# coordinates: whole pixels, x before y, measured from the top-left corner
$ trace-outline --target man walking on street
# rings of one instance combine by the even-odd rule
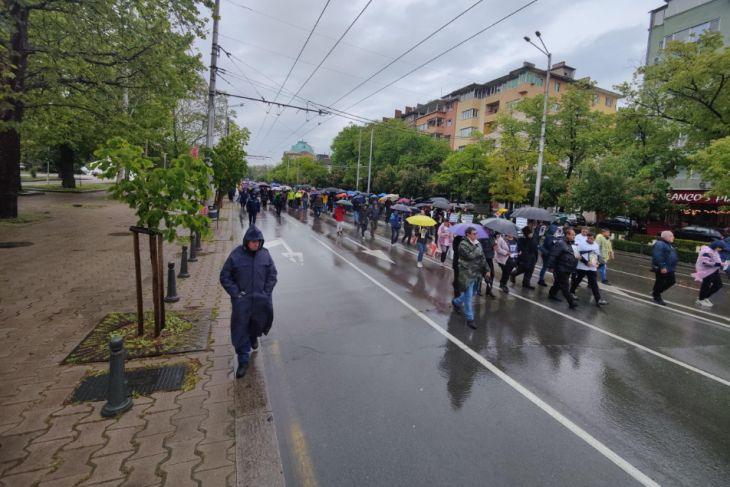
[[[578,260],[573,246],[576,232],[572,229],[565,230],[564,239],[556,241],[553,245],[548,263],[549,268],[553,270],[554,278],[553,284],[549,291],[548,298],[554,300],[560,300],[557,296],[559,290],[568,302],[571,309],[577,308],[576,301],[570,292],[569,286],[569,277],[575,272]]]
[[[249,226],[255,226],[257,213],[260,211],[260,204],[258,198],[253,194],[248,200],[246,204],[247,214],[248,212]]]
[[[468,227],[466,231],[466,238],[459,243],[458,280],[458,284],[461,294],[456,298],[452,300],[452,304],[457,312],[465,314],[467,321],[466,325],[473,329],[477,328],[474,322],[474,318],[472,302],[478,282],[486,274],[486,263],[481,245],[477,238],[477,233],[475,227]]]
[[[262,232],[253,225],[247,229],[242,245],[234,249],[227,259],[220,274],[220,282],[230,297],[232,305],[231,324],[231,336],[238,360],[236,378],[245,376],[248,367],[250,351],[258,349],[258,337],[268,334],[273,322],[273,308],[272,293],[277,281],[277,269],[267,249],[263,248],[264,240]]]
[[[369,215],[370,229],[370,233],[371,239],[374,238],[375,232],[377,228],[381,210],[379,205],[377,201],[374,201],[370,207],[368,211]]]
[[[678,255],[672,244],[674,240],[674,234],[670,231],[663,231],[661,234],[661,239],[654,244],[652,254],[652,269],[655,273],[656,278],[653,290],[653,299],[657,304],[666,305],[661,295],[665,291],[674,285],[676,281],[675,276],[675,271],[678,260]]]

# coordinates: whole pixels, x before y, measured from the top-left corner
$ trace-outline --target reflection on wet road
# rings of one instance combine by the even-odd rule
[[[452,270],[429,258],[419,270],[412,249],[390,244],[381,222],[379,237],[361,239],[353,230],[336,239],[334,222],[325,216],[318,220],[293,212],[278,219],[273,212],[263,212],[259,224],[267,240],[284,242],[271,248],[281,279],[275,293],[275,322],[271,334],[263,340],[259,359],[267,361],[266,376],[287,482],[291,485],[725,485],[730,474],[730,329],[727,290],[712,299],[718,303],[709,313],[697,313],[692,307],[696,291],[685,288],[671,289],[665,297],[675,304],[663,309],[646,300],[650,274],[638,259],[620,257],[609,272],[613,287],[602,292],[611,305],[598,309],[590,304],[588,289],[578,289],[581,307],[570,312],[565,304],[546,301],[547,289],[510,288],[510,294],[475,298],[476,331],[465,327],[463,317],[451,312]],[[689,278],[679,276],[682,286],[697,287]],[[289,258],[292,250],[302,257]]]

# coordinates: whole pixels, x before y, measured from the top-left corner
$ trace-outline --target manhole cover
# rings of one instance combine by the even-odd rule
[[[108,236],[117,237],[123,237],[130,236],[133,234],[130,232],[112,232],[114,233],[109,233]]]
[[[182,365],[135,369],[126,371],[127,387],[129,394],[149,395],[154,392],[180,390],[183,385],[188,369],[188,364]],[[74,392],[70,402],[95,401],[106,401],[109,377],[107,373],[102,375],[85,377]]]
[[[0,248],[11,248],[26,247],[31,246],[34,244],[31,242],[23,241],[19,241],[17,242],[0,242]]]

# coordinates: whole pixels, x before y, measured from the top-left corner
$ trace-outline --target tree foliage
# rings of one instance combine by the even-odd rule
[[[529,192],[527,184],[528,173],[535,163],[534,152],[529,150],[529,141],[522,130],[523,126],[518,120],[506,114],[497,117],[497,124],[500,134],[499,141],[494,151],[488,156],[487,175],[489,182],[489,190],[495,200],[517,203],[522,203],[526,198]]]
[[[433,181],[437,186],[439,192],[451,193],[457,198],[472,202],[488,202],[489,194],[488,187],[489,181],[488,174],[489,160],[483,144],[471,144],[460,151],[452,152],[443,163],[439,172],[434,174]]]
[[[200,204],[210,196],[209,179],[213,172],[202,160],[186,154],[170,161],[167,167],[156,167],[152,160],[146,157],[141,147],[132,145],[120,138],[114,138],[95,152],[99,160],[95,165],[101,168],[105,177],[112,178],[122,171],[126,176],[109,189],[115,199],[126,202],[134,211],[138,218],[137,225],[163,234],[166,240],[173,241],[177,235],[177,226],[207,234],[207,217],[199,214]]]
[[[307,184],[319,187],[327,184],[327,169],[319,162],[307,157],[300,157],[294,158],[284,157],[281,163],[276,166],[267,173],[266,179],[271,182],[276,182],[285,183],[290,185]]]
[[[695,153],[692,158],[693,166],[701,170],[705,178],[712,183],[711,194],[718,196],[725,196],[730,195],[730,136],[713,141],[706,149]]]
[[[206,151],[207,157],[210,161],[213,172],[213,180],[215,185],[218,190],[224,192],[231,188],[236,187],[241,180],[246,176],[248,169],[245,147],[249,139],[249,131],[245,128],[239,128],[233,123],[227,135],[221,138],[214,148]]]

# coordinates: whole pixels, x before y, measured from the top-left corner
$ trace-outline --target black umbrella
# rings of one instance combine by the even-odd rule
[[[440,209],[449,209],[450,207],[450,203],[449,205],[448,201],[436,200],[438,201],[433,202],[432,206],[433,206]]]
[[[410,207],[407,206],[403,204],[396,204],[391,207],[392,210],[397,211],[409,212],[411,211]]]
[[[518,235],[519,231],[518,227],[512,222],[506,219],[502,218],[488,218],[481,221],[481,225],[498,233],[511,235],[516,236]]]
[[[528,219],[529,220],[552,221],[554,217],[552,215],[548,210],[542,208],[532,207],[523,207],[516,210],[511,213],[511,217],[515,218],[519,217]]]
[[[418,203],[414,206],[417,208],[429,207],[433,205],[430,203]]]
[[[324,193],[341,193],[345,192],[345,190],[338,188],[330,187],[320,190]]]

